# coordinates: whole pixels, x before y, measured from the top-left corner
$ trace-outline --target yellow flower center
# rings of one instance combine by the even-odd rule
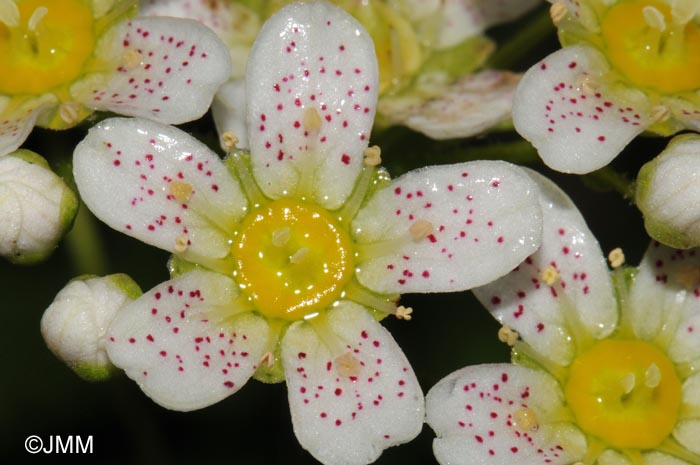
[[[681,400],[681,384],[672,363],[665,354],[649,343],[637,340],[602,340],[575,359],[570,368],[570,376],[565,388],[566,399],[576,418],[577,423],[586,432],[617,448],[653,449],[669,436],[677,422]]]
[[[700,27],[693,21],[683,24],[673,18],[670,7],[662,1],[633,0],[624,2],[620,2],[611,8],[604,17],[601,24],[603,38],[607,47],[608,58],[614,67],[633,83],[639,86],[654,89],[662,93],[673,93],[693,90],[700,88]]]
[[[39,94],[76,79],[81,73],[85,62],[91,56],[94,46],[93,16],[90,2],[83,0],[20,0],[16,2],[16,8],[10,0],[0,0],[0,63],[0,94],[10,95],[21,94]]]
[[[351,237],[326,210],[312,205],[282,198],[248,215],[242,224],[233,252],[236,263],[235,273],[240,287],[251,299],[259,311],[267,316],[289,320],[296,320],[311,316],[332,304],[340,295],[344,286],[352,275],[354,261]]]

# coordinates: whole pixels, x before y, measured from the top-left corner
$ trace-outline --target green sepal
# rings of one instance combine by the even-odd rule
[[[283,382],[285,379],[284,369],[281,356],[281,342],[290,323],[286,321],[278,319],[267,319],[269,327],[268,343],[267,352],[273,353],[274,361],[271,367],[262,362],[253,375],[254,379],[267,384],[273,384]]]
[[[143,292],[139,286],[131,277],[124,273],[119,273],[106,276],[109,281],[128,298],[132,300],[135,300],[142,296]]]
[[[167,263],[167,268],[170,273],[171,279],[192,271],[198,269],[206,269],[198,264],[190,262],[179,256],[175,254],[172,254],[169,259]]]
[[[84,363],[69,364],[69,367],[79,376],[86,381],[97,382],[105,381],[122,372],[121,370],[115,366],[110,364],[105,366],[94,365],[86,362],[82,362]]]

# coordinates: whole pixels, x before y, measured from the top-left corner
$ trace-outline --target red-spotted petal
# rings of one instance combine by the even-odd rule
[[[19,148],[29,135],[35,125],[37,119],[42,113],[56,102],[55,97],[50,94],[46,94],[37,98],[25,99],[22,101],[4,96],[0,96],[0,156],[10,153]]]
[[[541,213],[536,186],[522,169],[504,162],[477,161],[455,165],[425,168],[411,172],[393,181],[390,186],[378,192],[358,214],[352,224],[359,250],[357,277],[363,285],[378,292],[441,292],[462,290],[485,284],[507,273],[538,248],[541,237]]]
[[[516,130],[536,147],[545,164],[560,172],[586,173],[607,165],[634,138],[649,126],[650,105],[645,95],[639,91],[600,86],[600,78],[610,70],[605,58],[598,50],[584,46],[573,46],[561,49],[530,68],[523,77],[516,91],[513,103],[513,120]]]
[[[379,105],[379,112],[399,124],[403,124],[434,139],[446,139],[472,136],[483,132],[498,124],[510,119],[513,93],[520,79],[519,75],[510,72],[490,71],[483,71],[476,74],[466,76],[455,83],[445,88],[442,94],[432,99],[424,100],[409,97],[383,98]]]
[[[231,73],[230,55],[226,47],[211,30],[193,20],[170,18],[138,18],[119,25],[104,36],[98,44],[95,52],[97,59],[109,64],[111,68],[107,72],[88,75],[71,87],[71,93],[76,100],[93,109],[110,111],[131,116],[140,116],[166,123],[177,124],[199,118],[207,111],[219,86],[228,79]]]
[[[531,177],[539,184],[543,218],[543,234],[541,247],[512,272],[499,280],[474,290],[475,295],[494,315],[498,320],[519,332],[524,340],[543,356],[565,366],[574,355],[577,341],[570,339],[580,334],[585,337],[602,338],[614,330],[617,323],[617,308],[609,271],[599,245],[579,211],[568,197],[553,182],[530,170]]]
[[[586,440],[584,435],[562,415],[565,408],[562,391],[558,383],[545,372],[508,364],[495,364],[466,367],[451,374],[439,382],[429,391],[426,401],[427,422],[438,436],[433,443],[433,450],[439,463],[454,465],[460,464],[507,465],[515,463],[533,465],[559,465],[570,464],[582,459],[586,451]]]
[[[700,435],[700,405],[700,374],[695,374],[684,381],[682,389],[682,398],[684,404],[688,410],[694,409],[695,414],[688,415],[689,418],[681,419],[676,426],[673,435],[681,444],[694,453],[700,455],[700,445],[697,440]]]
[[[700,358],[700,256],[697,249],[678,250],[653,242],[646,251],[630,291],[629,303],[625,310],[637,336],[643,339],[651,341],[665,348],[670,358],[677,363],[689,362]]]
[[[372,39],[362,25],[338,7],[322,2],[292,4],[279,11],[263,27],[253,47],[247,67],[247,96],[249,139],[254,171],[263,191],[271,197],[276,198],[294,194],[307,197],[330,209],[339,207],[352,190],[363,163],[363,152],[367,145],[375,113],[378,83],[378,69]]]
[[[185,411],[204,407],[217,402],[240,389],[252,375],[267,343],[268,328],[263,318],[249,312],[234,316],[237,310],[234,303],[238,289],[232,280],[221,274],[203,271],[195,271],[161,284],[118,312],[109,328],[107,335],[107,352],[112,362],[138,383],[142,390],[156,402],[166,408]]]
[[[243,216],[247,201],[240,189],[218,157],[203,144],[176,128],[147,120],[114,118],[106,120],[91,129],[87,136],[77,147],[74,154],[74,174],[81,196],[93,213],[113,228],[150,244],[182,255],[199,263],[211,265],[210,261],[226,257],[230,251],[229,241],[236,223]]]
[[[422,391],[406,358],[390,334],[364,308],[349,302],[342,302],[328,313],[327,327],[318,334],[312,325],[306,322],[295,323],[287,331],[282,342],[282,353],[294,430],[301,445],[322,463],[365,464],[375,461],[385,448],[412,440],[420,431],[424,417],[424,401]]]

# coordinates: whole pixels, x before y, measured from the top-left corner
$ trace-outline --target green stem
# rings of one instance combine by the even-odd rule
[[[530,21],[526,22],[524,26],[514,31],[505,41],[500,42],[497,49],[487,62],[487,67],[497,69],[514,69],[523,62],[523,58],[531,56],[534,49],[550,37],[555,30],[551,20],[548,7],[532,16]]]
[[[109,269],[104,242],[99,232],[99,228],[94,216],[90,212],[82,201],[72,229],[64,238],[65,245],[74,269],[77,274],[93,274],[101,276],[105,275]]]
[[[611,189],[619,193],[624,198],[634,202],[635,200],[635,185],[634,181],[629,180],[626,175],[618,172],[610,166],[607,166],[584,176],[586,181],[592,184],[593,186],[605,189]]]

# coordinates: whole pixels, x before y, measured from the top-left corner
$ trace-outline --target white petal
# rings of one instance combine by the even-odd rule
[[[487,283],[511,270],[539,247],[541,236],[541,214],[536,186],[521,169],[505,162],[478,161],[455,165],[431,167],[414,171],[404,175],[376,194],[358,214],[352,224],[356,239],[366,249],[359,258],[357,277],[362,284],[378,292],[441,292],[462,290]],[[423,225],[429,227],[424,235],[412,238],[412,232]]]
[[[224,84],[218,91],[212,104],[212,113],[219,136],[227,131],[231,131],[238,138],[237,147],[245,149],[249,147],[248,138],[248,131],[246,117],[246,99],[245,80],[241,79],[237,80],[231,80]],[[223,149],[227,149],[222,143]]]
[[[643,166],[638,175],[637,186],[636,203],[644,215],[645,226],[650,236],[666,244],[680,248],[685,248],[700,245],[700,184],[698,178],[700,171],[700,137],[694,134],[675,137],[661,154]]]
[[[91,129],[86,138],[77,147],[74,154],[74,174],[81,196],[93,213],[113,228],[155,246],[178,253],[191,260],[222,259],[230,253],[229,241],[235,224],[243,216],[247,201],[220,159],[203,144],[176,128],[145,120],[116,118],[106,120]]]
[[[664,453],[653,451],[643,455],[643,465],[691,465],[691,463],[685,461]]]
[[[401,96],[391,99],[382,99],[379,106],[380,113],[385,114],[397,123],[403,124],[434,139],[443,139],[467,137],[481,133],[510,118],[513,93],[520,77],[510,72],[483,71],[476,74],[466,76],[445,89],[438,97],[425,100],[419,98],[407,106],[401,104]],[[396,103],[405,107],[397,115],[392,109]]]
[[[446,0],[441,10],[442,21],[439,28],[440,34],[437,44],[437,48],[445,48],[455,45],[469,37],[479,34],[491,26],[510,21],[519,17],[540,4],[541,0]]]
[[[582,458],[586,450],[586,437],[573,425],[560,416],[564,408],[563,394],[558,383],[544,372],[510,364],[492,364],[467,367],[450,374],[429,390],[426,401],[427,422],[436,433],[433,449],[439,463],[452,465],[493,464],[563,465],[573,463]]]
[[[53,173],[44,159],[32,152],[20,150],[0,158],[0,225],[0,254],[12,261],[28,263],[46,258],[55,248],[59,240],[71,225],[78,208],[78,202],[75,195],[60,177]]]
[[[119,309],[139,296],[141,292],[136,283],[126,275],[112,275],[99,278],[80,278],[72,281],[59,291],[51,305],[45,310],[41,320],[41,333],[49,349],[60,359],[85,379],[100,379],[108,377],[113,367],[107,355],[105,346],[107,329]]]
[[[363,155],[373,123],[378,89],[378,67],[371,38],[362,25],[338,7],[322,2],[292,4],[280,10],[264,25],[253,47],[247,67],[247,98],[249,139],[254,171],[263,191],[270,197],[276,198],[292,194],[309,198],[330,209],[339,207],[352,190],[363,163]]]
[[[144,117],[165,123],[178,124],[199,118],[207,111],[219,86],[229,78],[231,71],[229,52],[213,31],[192,20],[169,18],[138,18],[121,24],[108,32],[99,42],[95,50],[96,58],[110,65],[108,72],[89,75],[71,87],[71,93],[74,99],[93,109],[105,110],[127,115]]]
[[[673,435],[681,444],[694,453],[700,455],[700,444],[697,442],[700,437],[700,374],[695,374],[684,381],[682,398],[685,409],[694,411],[696,413],[689,418],[680,420],[676,426]]]
[[[339,464],[365,464],[375,461],[385,448],[412,440],[421,431],[424,415],[424,401],[422,391],[406,358],[388,331],[379,324],[366,309],[349,302],[342,302],[328,314],[330,337],[337,341],[339,351],[347,351],[345,357],[357,361],[357,366],[350,368],[337,361],[338,353],[334,353],[324,342],[324,334],[319,335],[307,322],[294,323],[287,331],[282,342],[282,354],[295,433],[301,445],[321,462]]]
[[[11,98],[0,95],[0,156],[7,154],[19,148],[29,135],[34,127],[37,119],[43,112],[55,104],[56,100],[54,96],[50,94],[46,94],[40,97],[27,100],[18,104]]]
[[[219,401],[240,389],[252,375],[267,343],[268,327],[263,318],[249,312],[232,317],[236,310],[234,302],[238,289],[232,280],[221,274],[196,270],[157,286],[137,300],[119,311],[108,330],[107,352],[112,362],[138,383],[142,390],[156,402],[166,408],[184,411],[205,407]]]
[[[625,311],[629,313],[629,321],[638,337],[654,342],[667,349],[667,354],[676,363],[688,362],[700,357],[700,278],[700,255],[696,249],[684,250],[675,250],[655,242],[648,247],[630,291],[629,303]]]
[[[573,46],[561,49],[530,68],[523,77],[516,91],[513,104],[513,120],[516,130],[536,147],[545,164],[560,172],[586,173],[607,165],[635,137],[649,126],[649,103],[644,95],[638,91],[598,87],[600,79],[610,70],[604,56],[598,50],[585,46]]]
[[[498,281],[474,290],[475,294],[500,322],[509,326],[521,334],[524,340],[541,354],[563,365],[569,362],[574,353],[575,345],[570,337],[575,336],[581,326],[590,337],[601,338],[613,331],[617,322],[617,307],[609,271],[599,245],[580,213],[570,199],[555,184],[533,171],[529,171],[540,187],[543,216],[543,239],[541,248],[511,273]],[[542,273],[551,266],[561,277],[550,286],[544,282]]]

